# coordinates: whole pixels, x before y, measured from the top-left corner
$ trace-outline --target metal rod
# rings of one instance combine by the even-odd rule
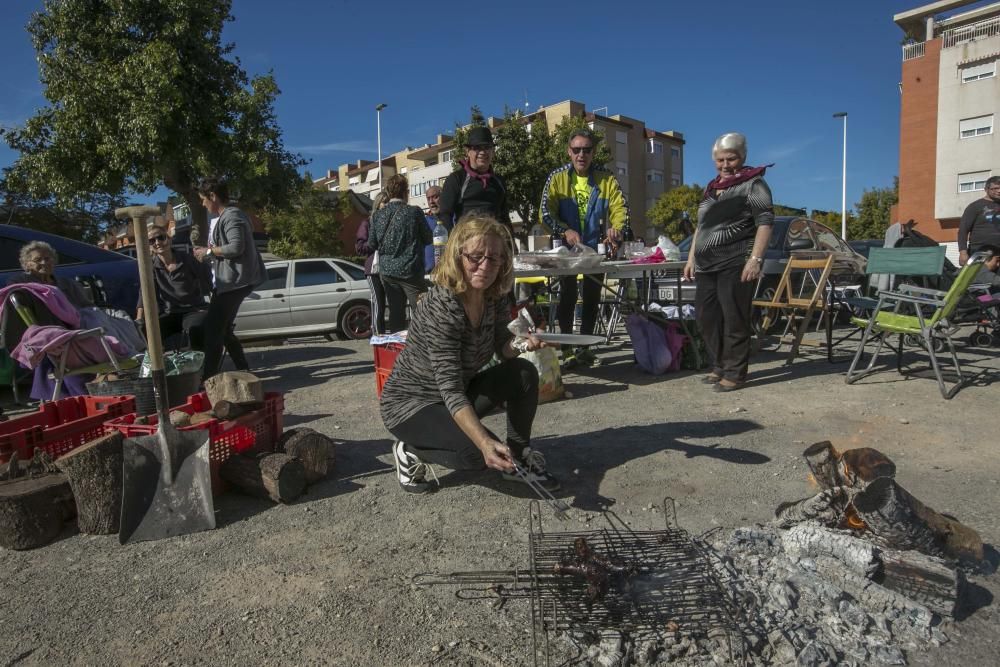
[[[522,480],[526,484],[545,502],[552,508],[557,518],[561,520],[568,520],[569,516],[565,513],[570,509],[568,505],[557,499],[546,489],[538,482],[529,478],[524,469],[515,463],[515,472]]]

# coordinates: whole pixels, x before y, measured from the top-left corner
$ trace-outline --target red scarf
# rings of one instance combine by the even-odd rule
[[[731,176],[727,177],[718,176],[714,179],[706,186],[704,194],[708,194],[715,190],[722,190],[747,181],[759,175],[763,175],[766,169],[775,165],[772,163],[759,167],[744,167],[737,173]]]
[[[484,190],[487,188],[489,180],[493,176],[492,168],[486,172],[482,173],[470,167],[468,159],[464,160],[461,160],[460,163],[469,177],[477,179],[480,181]]]

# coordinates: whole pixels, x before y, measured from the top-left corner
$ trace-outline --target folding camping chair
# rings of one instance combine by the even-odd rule
[[[783,314],[786,318],[786,324],[778,343],[787,342],[791,344],[789,355],[785,363],[790,364],[797,355],[800,346],[818,344],[811,341],[803,341],[803,337],[815,313],[819,312],[826,322],[826,343],[828,359],[832,362],[832,322],[829,316],[826,295],[828,280],[834,257],[830,254],[821,259],[810,259],[791,256],[771,300],[754,300],[752,305],[765,309],[763,320],[755,346],[759,350],[766,331],[777,317]]]
[[[856,317],[851,319],[858,327],[864,327],[863,335],[845,379],[846,383],[851,384],[874,371],[874,366],[887,335],[897,334],[900,338],[900,345],[897,351],[897,369],[902,373],[901,362],[902,340],[904,336],[918,336],[927,352],[942,395],[946,399],[950,399],[965,384],[952,339],[959,328],[947,321],[978,273],[985,259],[985,255],[977,254],[962,269],[948,291],[943,292],[905,284],[899,286],[899,291],[882,291],[871,316],[867,319]],[[950,388],[946,387],[936,353],[942,351],[939,342],[943,342],[948,348],[957,376],[955,384]],[[865,345],[874,335],[878,335],[878,344],[867,366],[861,371],[856,370],[864,352]],[[904,305],[912,307],[914,314],[899,312]],[[896,251],[923,249],[892,249]]]
[[[112,351],[104,337],[104,330],[100,327],[86,330],[75,330],[73,340],[97,337],[109,361],[76,368],[67,368],[67,360],[71,347],[69,343],[64,346],[58,360],[52,359],[54,368],[55,386],[51,400],[58,400],[62,389],[64,376],[87,374],[117,373],[137,367],[140,363],[138,359],[130,358],[118,359]],[[41,302],[27,294],[19,291],[11,291],[8,296],[8,303],[17,313],[25,327],[37,324],[39,320],[34,309],[41,306]]]

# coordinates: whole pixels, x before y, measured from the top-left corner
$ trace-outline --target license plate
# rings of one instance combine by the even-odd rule
[[[658,288],[658,299],[663,300],[672,301],[674,298],[674,288],[664,288],[660,287],[662,288]]]

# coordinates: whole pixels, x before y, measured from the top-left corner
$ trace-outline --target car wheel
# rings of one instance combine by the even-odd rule
[[[371,309],[369,303],[357,302],[342,307],[338,322],[338,337],[343,340],[356,340],[368,338],[372,333]]]
[[[766,331],[762,330],[763,321],[766,309],[754,306],[751,316],[751,324],[754,334],[759,335],[769,335],[782,330],[784,317],[779,310],[775,310],[774,317]],[[776,285],[767,285],[761,289],[760,293],[756,298],[759,300],[772,300],[776,292]]]

